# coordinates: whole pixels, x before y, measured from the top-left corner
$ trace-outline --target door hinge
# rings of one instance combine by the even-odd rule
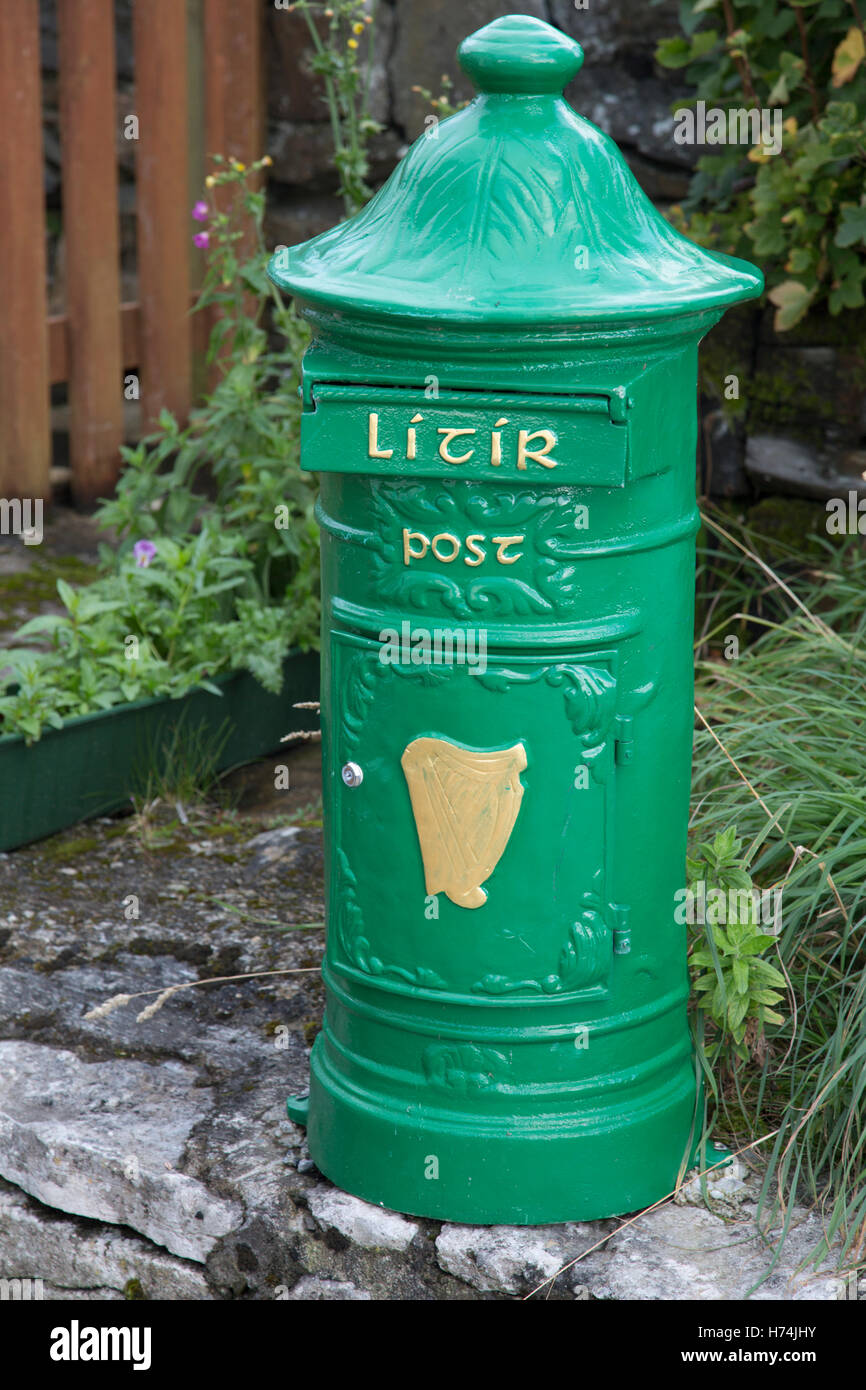
[[[632,729],[634,719],[630,716],[616,715],[617,732],[615,736],[615,760],[617,764],[626,764],[632,762],[634,751],[634,743]]]
[[[613,931],[613,955],[622,955],[629,954],[631,950],[631,937],[629,920],[630,910],[630,905],[611,903],[611,909],[615,924]]]

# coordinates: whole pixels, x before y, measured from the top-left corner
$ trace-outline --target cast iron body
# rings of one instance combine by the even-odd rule
[[[754,267],[703,251],[678,235],[644,197],[613,143],[560,99],[583,59],[578,44],[538,20],[511,15],[463,42],[459,57],[481,92],[474,102],[415,143],[388,183],[358,217],[271,261],[274,279],[298,298],[315,334],[304,363],[303,466],[321,475],[323,615],[322,708],[328,912],[326,1021],[312,1051],[310,1103],[292,1102],[318,1168],[344,1189],[391,1208],[455,1221],[532,1223],[600,1217],[641,1207],[671,1190],[690,1142],[697,1087],[687,1025],[686,938],[673,913],[683,876],[691,749],[697,343],[728,305],[762,290]]]

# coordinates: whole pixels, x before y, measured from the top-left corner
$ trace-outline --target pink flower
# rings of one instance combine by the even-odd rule
[[[209,243],[209,235],[207,231],[201,231],[193,235],[193,242],[195,246],[201,249],[208,247]]]
[[[192,216],[194,220],[201,222],[207,222],[209,215],[209,208],[207,203],[202,200],[198,200],[194,205],[192,209]]]
[[[135,558],[137,567],[148,567],[150,563],[156,554],[156,546],[151,540],[143,539],[136,542],[133,548],[133,554]]]

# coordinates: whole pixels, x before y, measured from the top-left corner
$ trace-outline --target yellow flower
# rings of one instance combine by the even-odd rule
[[[208,175],[205,179],[205,186],[210,188],[214,187],[216,181],[213,175]]]
[[[352,38],[348,40],[348,47],[351,49],[358,49],[358,43],[357,39]]]
[[[356,22],[352,27],[352,30],[355,35],[361,35],[364,31],[364,24],[360,22]]]
[[[236,171],[241,172],[245,171],[246,166],[243,162],[236,160],[232,160],[233,166]]]
[[[261,163],[263,167],[271,167],[273,163],[272,159],[268,154],[262,158]]]

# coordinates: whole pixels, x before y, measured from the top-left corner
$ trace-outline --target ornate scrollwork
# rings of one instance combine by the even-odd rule
[[[569,662],[552,664],[532,669],[490,668],[484,673],[475,677],[479,683],[492,690],[504,692],[514,685],[535,683],[542,680],[551,686],[563,688],[567,718],[572,729],[580,740],[583,758],[598,781],[603,779],[602,759],[617,701],[617,684],[613,676],[601,668]]]
[[[453,1091],[463,1095],[498,1089],[503,1083],[510,1066],[509,1058],[505,1054],[494,1049],[468,1044],[432,1044],[425,1049],[423,1056],[423,1066],[426,1080],[430,1084],[444,1090]]]
[[[381,662],[376,654],[365,650],[359,650],[348,664],[348,669],[342,692],[343,721],[347,742],[352,745],[356,743],[360,735],[378,686],[381,682],[393,677],[413,679],[425,686],[435,686],[447,681],[452,673],[452,667],[429,665],[410,666]]]
[[[585,893],[584,905],[576,921],[572,923],[560,952],[557,970],[543,977],[516,979],[503,975],[489,973],[473,985],[473,991],[494,995],[509,995],[523,993],[554,995],[575,992],[606,985],[612,958],[612,929],[607,920],[603,903],[595,893]]]
[[[362,910],[358,901],[357,880],[344,851],[338,848],[339,878],[337,889],[339,939],[347,958],[359,969],[371,976],[398,979],[420,988],[441,989],[446,987],[446,982],[434,970],[421,966],[411,970],[384,962],[372,952],[370,942],[365,933]]]
[[[509,489],[463,480],[408,482],[404,480],[374,479],[372,483],[374,513],[382,543],[370,557],[378,592],[400,605],[424,611],[437,603],[458,618],[551,614],[573,602],[579,593],[578,568],[581,547],[575,539],[573,494],[567,490],[521,486]],[[397,535],[403,523],[436,529],[481,527],[505,529],[526,528],[526,544],[533,551],[531,579],[509,575],[447,574],[405,569]]]

